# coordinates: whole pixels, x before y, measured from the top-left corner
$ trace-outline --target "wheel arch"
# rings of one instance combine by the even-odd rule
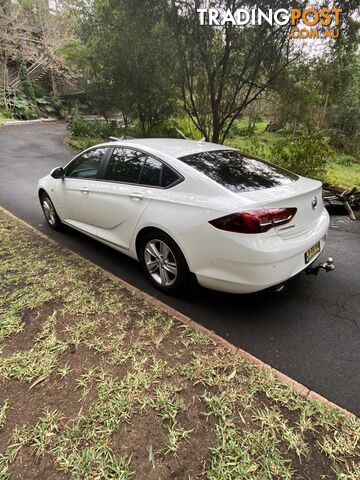
[[[136,236],[135,243],[135,248],[137,257],[140,262],[141,260],[141,255],[140,248],[142,240],[146,234],[153,231],[154,232],[160,232],[170,237],[175,244],[176,244],[184,258],[186,262],[187,266],[190,272],[190,270],[189,263],[187,259],[187,257],[181,245],[176,238],[173,237],[170,233],[163,229],[155,226],[146,226],[142,228],[141,228],[137,234]]]
[[[49,196],[45,189],[42,187],[40,187],[38,191],[38,195],[40,202],[41,200],[41,198],[43,194],[45,194]]]
[[[136,236],[135,245],[136,252],[138,260],[141,261],[141,255],[140,248],[142,240],[146,234],[152,231],[157,232],[155,231],[164,233],[168,235],[168,233],[161,229],[157,227],[151,226],[147,226],[140,229]]]

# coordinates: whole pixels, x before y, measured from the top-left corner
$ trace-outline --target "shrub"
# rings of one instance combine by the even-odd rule
[[[23,93],[17,94],[12,91],[5,91],[6,99],[6,103],[4,97],[0,97],[0,109],[2,112],[6,111],[6,116],[15,118],[20,119],[28,120],[38,118],[38,112],[37,108],[33,103],[29,101]]]
[[[91,147],[98,144],[103,143],[104,139],[103,138],[95,137],[90,138],[86,137],[73,137],[71,136],[66,139],[67,143],[75,149],[79,151],[81,151]]]
[[[63,102],[59,99],[55,97],[43,96],[45,97],[37,98],[36,100],[37,104],[41,111],[47,114],[59,115],[60,112],[63,106]]]
[[[83,117],[79,116],[75,116],[69,124],[68,127],[73,137],[85,137],[90,138],[95,137],[99,137],[107,139],[111,136],[120,136],[124,134],[124,129],[118,126],[117,122],[113,121],[109,122],[105,122],[98,120],[87,121]]]
[[[342,165],[346,166],[350,166],[356,161],[355,158],[350,155],[348,155],[343,153],[338,155],[337,154],[334,158],[334,161],[339,164]]]
[[[14,112],[12,110],[5,108],[0,108],[0,117],[7,118],[14,118]]]
[[[35,119],[39,117],[37,107],[24,96],[26,95],[20,95],[13,98],[12,107],[16,118],[20,119],[27,120]]]
[[[163,121],[163,126],[166,131],[170,137],[179,138],[183,138],[179,130],[189,139],[194,140],[201,140],[202,135],[191,120],[187,117],[180,116],[176,117],[172,117],[164,123]]]
[[[128,135],[136,138],[143,136],[139,125],[134,125],[126,127],[120,125],[114,121],[106,122],[98,120],[87,121],[81,116],[78,115],[73,117],[72,121],[69,123],[68,128],[72,137],[81,138],[88,138],[99,137],[107,139],[111,136],[119,136]],[[151,127],[147,133],[148,137],[183,138],[178,129],[189,139],[200,139],[201,135],[192,122],[188,119],[180,117],[172,117],[155,126]]]
[[[237,137],[244,137],[249,136],[249,127],[244,125],[241,121],[236,121],[231,127],[228,136],[229,140]]]
[[[257,137],[253,137],[252,136],[251,141],[249,141],[246,148],[246,152],[252,155],[266,159],[269,158],[269,147],[265,144],[260,141]]]
[[[258,138],[259,137],[253,136],[255,137],[238,137],[234,139],[227,140],[226,144],[234,148],[240,149],[243,153],[270,160],[269,146]]]
[[[285,168],[301,175],[318,179],[322,178],[326,169],[326,163],[331,154],[331,151],[328,143],[328,139],[321,133],[316,131],[306,131],[291,141],[285,138],[278,141],[270,147],[270,155],[272,160],[281,166]]]

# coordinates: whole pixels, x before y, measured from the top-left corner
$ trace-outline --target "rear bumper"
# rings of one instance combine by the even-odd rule
[[[218,232],[224,238],[216,244],[216,248],[212,248],[213,242],[208,242],[204,245],[196,268],[192,270],[195,274],[200,285],[212,289],[232,293],[250,293],[266,289],[284,282],[309,267],[305,262],[305,252],[317,242],[320,241],[320,251],[316,257],[312,258],[310,263],[314,262],[323,250],[329,225],[329,216],[325,209],[308,234],[289,239],[283,239],[276,235],[265,237],[260,236],[251,242],[248,236]],[[208,256],[207,262],[203,261],[205,252]]]

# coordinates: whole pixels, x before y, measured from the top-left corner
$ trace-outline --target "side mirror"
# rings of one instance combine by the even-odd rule
[[[63,167],[58,167],[54,169],[53,169],[50,174],[54,179],[58,179],[63,178],[65,177],[65,173]]]

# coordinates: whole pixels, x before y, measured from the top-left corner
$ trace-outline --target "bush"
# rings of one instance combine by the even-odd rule
[[[82,151],[93,146],[104,142],[104,138],[94,137],[90,138],[86,137],[73,137],[71,136],[66,139],[67,143],[75,149],[79,151]]]
[[[28,120],[38,118],[38,111],[36,106],[31,102],[27,99],[25,95],[21,93],[17,95],[12,91],[6,91],[6,103],[3,97],[0,97],[0,109],[3,113],[5,110],[8,117],[13,117],[19,119]]]
[[[109,122],[105,122],[98,120],[87,121],[83,117],[79,116],[75,116],[69,124],[68,127],[73,137],[87,137],[85,138],[99,137],[107,139],[111,136],[120,136],[124,134],[124,128],[118,126],[117,122],[113,121]]]
[[[187,117],[179,116],[175,116],[162,123],[162,129],[165,136],[176,138],[183,138],[180,132],[182,132],[188,139],[195,140],[201,140],[202,135],[191,120]]]
[[[37,98],[36,101],[38,106],[43,113],[50,115],[59,115],[61,110],[63,106],[63,102],[59,99],[55,97],[43,96],[45,97]]]
[[[252,136],[251,141],[248,142],[246,150],[250,155],[252,155],[263,158],[265,159],[269,157],[269,147],[265,144],[260,141],[257,137],[253,137]]]
[[[243,137],[250,136],[249,133],[249,129],[248,125],[246,126],[240,121],[236,121],[231,127],[228,136],[229,140],[238,137]]]
[[[355,158],[350,155],[344,154],[345,153],[334,156],[334,160],[335,162],[341,165],[348,166],[350,166],[353,165],[351,164],[356,162]]]
[[[12,110],[4,108],[0,108],[0,117],[5,118],[14,118],[14,112]]]
[[[4,113],[6,111],[8,117],[25,120],[29,120],[39,118],[40,115],[60,115],[60,112],[63,107],[63,102],[58,98],[51,96],[44,96],[37,98],[33,101],[28,98],[25,93],[7,89],[5,93],[6,97],[6,103],[4,97],[0,97],[0,111]]]
[[[75,138],[89,138],[99,137],[107,139],[111,136],[121,136],[126,135],[138,138],[143,136],[139,125],[134,125],[126,127],[120,125],[114,121],[106,122],[98,120],[87,121],[81,116],[78,115],[73,117],[68,126],[71,136]],[[196,140],[200,139],[201,135],[192,122],[185,118],[172,117],[150,128],[147,137],[183,138],[178,129],[188,138]]]
[[[268,144],[264,143],[264,141],[260,141],[258,137],[254,136],[255,137],[236,137],[238,138],[227,140],[226,144],[234,148],[239,149],[243,153],[270,160],[270,153]]]
[[[291,141],[288,139],[282,139],[278,141],[270,147],[270,155],[272,160],[279,165],[300,175],[318,179],[322,178],[326,170],[326,163],[331,155],[331,151],[328,143],[328,139],[321,133],[316,131],[308,131]]]

